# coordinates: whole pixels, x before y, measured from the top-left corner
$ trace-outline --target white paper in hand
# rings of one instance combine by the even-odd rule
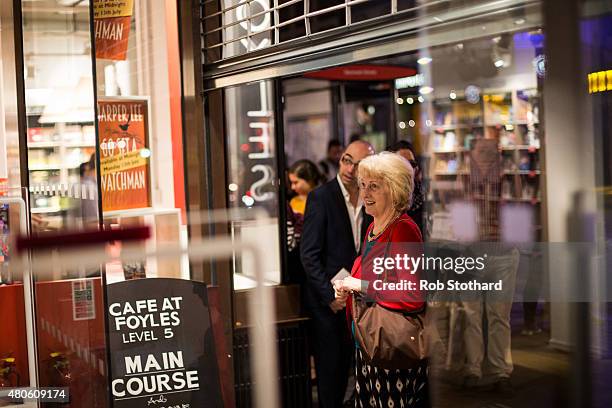
[[[339,280],[342,280],[347,277],[351,275],[350,274],[345,268],[342,268],[331,280],[332,285],[335,281]]]

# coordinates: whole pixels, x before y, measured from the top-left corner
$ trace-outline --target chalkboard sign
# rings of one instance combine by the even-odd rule
[[[113,400],[113,407],[118,408],[177,408],[222,407],[221,394],[206,286],[199,282],[175,279],[154,278],[131,280],[108,285],[108,308],[107,313],[111,359],[111,385]]]

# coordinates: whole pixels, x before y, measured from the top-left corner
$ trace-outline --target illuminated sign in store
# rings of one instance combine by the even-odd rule
[[[396,79],[396,81],[403,79],[407,79],[418,76],[413,68],[400,67],[388,65],[360,64],[353,64],[340,67],[335,67],[312,72],[304,74],[304,77],[320,79],[344,81],[383,81]]]
[[[601,71],[588,74],[588,87],[589,93],[596,93],[601,92],[608,91],[612,90],[612,70],[605,71]]]
[[[273,131],[272,125],[273,113],[268,107],[268,95],[266,87],[266,82],[261,81],[259,85],[260,108],[257,110],[253,110],[246,112],[249,119],[249,128],[253,130],[256,134],[248,137],[249,142],[259,146],[259,151],[249,153],[248,158],[253,161],[260,160],[268,161],[273,158],[273,137],[272,139]],[[274,193],[270,191],[268,187],[274,182],[274,170],[269,164],[256,162],[251,167],[251,173],[261,173],[261,177],[255,182],[251,186],[249,190],[252,198],[256,201],[267,201],[274,198]]]
[[[424,74],[416,74],[416,75],[395,79],[395,89],[402,89],[416,87],[421,86],[425,83]]]

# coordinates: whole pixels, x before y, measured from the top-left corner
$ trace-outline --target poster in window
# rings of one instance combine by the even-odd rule
[[[96,318],[95,303],[95,293],[93,285],[93,280],[89,279],[85,280],[75,280],[71,282],[72,290],[73,321],[86,320],[91,320]]]
[[[149,149],[149,120],[148,99],[114,98],[99,100],[98,105],[98,121],[100,148],[100,168],[102,199],[103,212],[150,207],[150,168],[149,157],[151,153]]]
[[[94,0],[94,20],[95,50],[96,58],[114,60],[126,60],[130,32],[131,20],[133,6],[133,0]]]
[[[134,0],[94,0],[94,19],[98,19],[111,18],[131,16],[132,14]]]

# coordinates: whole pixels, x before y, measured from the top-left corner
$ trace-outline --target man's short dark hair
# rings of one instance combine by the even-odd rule
[[[416,159],[417,155],[413,145],[409,142],[405,140],[400,140],[386,148],[387,151],[396,153],[397,152],[401,150],[410,150]]]
[[[342,147],[342,146],[339,140],[335,139],[333,139],[328,142],[327,149],[328,153],[333,147]]]

